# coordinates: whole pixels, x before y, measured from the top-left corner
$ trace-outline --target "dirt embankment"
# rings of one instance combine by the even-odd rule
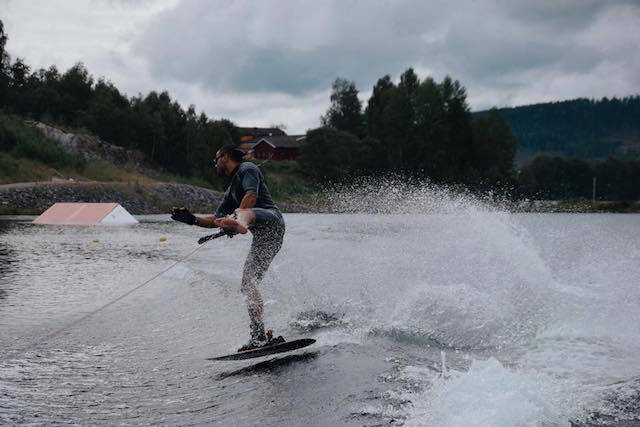
[[[56,202],[115,202],[120,204],[133,214],[156,214],[169,213],[172,206],[187,206],[192,212],[213,213],[217,207],[222,197],[222,193],[217,191],[190,185],[174,183],[131,184],[125,183],[74,182],[41,182],[37,183],[21,183],[0,185],[0,214],[11,215],[36,215],[41,213]],[[281,203],[280,207],[286,212],[307,212],[311,210],[303,206]]]
[[[26,124],[33,127],[38,130],[47,138],[52,141],[62,149],[67,152],[73,154],[81,154],[87,161],[94,162],[102,162],[119,166],[123,166],[127,165],[142,174],[153,177],[158,175],[158,166],[153,164],[141,151],[129,149],[105,142],[98,137],[87,133],[70,133],[58,128],[39,122],[25,121]]]

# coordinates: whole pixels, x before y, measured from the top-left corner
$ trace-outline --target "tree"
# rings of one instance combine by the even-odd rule
[[[3,70],[8,66],[9,62],[9,56],[5,49],[6,44],[8,37],[4,31],[4,25],[1,19],[0,21],[0,65]]]
[[[226,131],[230,137],[233,144],[239,145],[241,142],[241,136],[240,131],[236,125],[230,120],[225,118],[220,119],[215,121],[216,125],[223,127]],[[221,144],[218,148],[222,146],[225,144]],[[216,150],[217,152],[217,147]]]
[[[597,177],[599,199],[620,200],[638,200],[640,197],[640,189],[637,184],[640,178],[640,161],[624,161],[612,158],[609,158],[597,164],[595,168],[595,174]]]
[[[367,129],[367,133],[371,137],[379,139],[383,139],[385,134],[384,125],[384,110],[389,98],[389,91],[395,87],[389,75],[386,75],[377,81],[373,88],[372,94],[368,101],[365,113]]]
[[[385,133],[384,134],[384,144],[386,151],[386,158],[388,167],[394,169],[404,169],[409,158],[405,153],[410,145],[412,140],[413,120],[413,112],[410,101],[405,91],[399,87],[395,87],[389,91],[389,97],[383,115]]]
[[[83,123],[90,129],[103,139],[124,147],[131,147],[133,143],[133,133],[131,129],[132,122],[131,117],[132,113],[129,101],[126,96],[122,95],[116,87],[110,82],[100,79],[95,86],[89,107]]]
[[[29,78],[30,68],[21,58],[17,58],[14,63],[10,66],[9,70],[10,76],[10,85],[15,89],[20,89],[25,87]]]
[[[519,143],[519,148],[525,153],[553,152],[572,157],[581,157],[587,159],[602,159],[612,155],[621,156],[619,149],[625,141],[633,141],[639,131],[640,103],[640,96],[636,95],[623,98],[604,98],[600,100],[580,99],[508,108],[503,108],[499,110],[511,128]]]
[[[364,130],[362,112],[362,104],[358,97],[358,90],[356,89],[355,82],[341,78],[337,78],[332,85],[331,104],[325,116],[321,118],[323,125],[339,130],[349,132],[359,137],[363,136]]]
[[[490,186],[512,182],[514,173],[513,168],[516,146],[516,141],[509,126],[496,109],[492,109],[488,115],[475,117],[473,121],[473,155],[471,161],[471,173],[469,179],[475,181],[473,185]]]
[[[453,80],[447,75],[440,85],[444,103],[444,123],[446,135],[446,163],[448,167],[444,173],[444,178],[449,181],[464,182],[470,167],[472,155],[473,157],[472,137],[471,114],[466,98],[466,90],[457,80]]]
[[[69,123],[75,124],[79,124],[87,113],[93,94],[93,78],[83,64],[79,62],[64,73],[61,77],[58,86],[59,93],[61,94],[61,109],[60,116]]]
[[[202,114],[199,121],[200,134],[198,145],[195,146],[193,152],[194,158],[193,162],[195,170],[201,176],[212,183],[219,183],[216,179],[212,163],[216,153],[223,145],[234,143],[233,137],[230,131],[230,124],[237,134],[237,128],[229,121],[225,119],[211,121],[211,120],[204,121]]]
[[[101,79],[96,82],[82,63],[78,63],[61,75],[54,66],[31,73],[28,65],[20,58],[11,64],[5,50],[7,36],[0,20],[0,108],[26,116],[60,125],[85,127],[106,141],[123,147],[139,149],[154,161],[170,171],[186,175],[198,175],[211,179],[211,162],[217,149],[226,143],[240,143],[240,134],[235,125],[228,120],[210,121],[203,113],[198,116],[193,105],[185,110],[165,92],[159,93],[151,92],[146,96],[140,95],[130,99],[119,91],[111,82]],[[9,149],[11,145],[9,140],[2,148]]]
[[[8,38],[4,30],[4,26],[2,20],[0,20],[0,108],[4,107],[6,104],[8,96],[9,84],[9,76],[8,71],[10,60],[9,56],[5,49],[5,46]]]
[[[523,167],[518,180],[522,194],[527,196],[551,199],[561,199],[581,197],[585,198],[590,197],[592,188],[592,178],[594,174],[594,169],[589,163],[578,159],[567,159],[556,156],[538,156],[531,162]]]
[[[337,181],[352,173],[357,172],[362,165],[361,158],[366,155],[367,147],[353,134],[327,127],[307,131],[307,136],[302,144],[299,162],[303,170],[318,180],[324,180]]]
[[[416,140],[419,145],[416,155],[416,160],[425,175],[436,180],[440,179],[445,175],[446,167],[446,155],[447,149],[446,140],[447,134],[445,130],[444,99],[440,87],[432,78],[428,77],[422,81],[417,89],[415,97],[415,126]]]
[[[387,111],[386,123],[388,148],[391,155],[390,166],[413,170],[421,169],[420,160],[418,154],[422,149],[422,142],[418,137],[416,126],[416,97],[420,82],[413,69],[409,67],[400,77],[400,81],[396,90],[391,92],[392,96],[389,109],[395,110],[394,115]]]
[[[419,87],[420,83],[418,76],[414,72],[413,68],[408,68],[400,77],[400,82],[398,86],[402,90],[409,101],[413,111],[416,107],[416,99],[417,91]]]
[[[364,114],[366,123],[366,132],[369,139],[367,144],[370,148],[370,157],[375,160],[368,165],[367,169],[373,171],[380,171],[388,168],[388,164],[386,144],[386,134],[384,114],[395,85],[393,83],[389,75],[385,75],[377,81],[373,88],[372,94],[368,101]]]

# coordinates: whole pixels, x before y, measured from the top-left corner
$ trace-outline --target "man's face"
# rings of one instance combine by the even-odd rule
[[[216,154],[215,163],[216,172],[219,177],[222,177],[226,175],[226,163],[228,159],[228,155],[220,155],[220,151],[219,150]]]

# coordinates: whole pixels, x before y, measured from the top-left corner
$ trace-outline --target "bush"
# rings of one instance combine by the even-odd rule
[[[16,128],[15,123],[6,116],[0,115],[0,151],[8,151],[12,149],[17,143],[16,134]]]
[[[309,193],[315,190],[313,183],[308,176],[304,176],[297,161],[269,161],[265,163],[258,163],[264,175],[271,194],[274,198],[281,199],[288,199],[302,194]]]
[[[16,158],[25,158],[39,161],[55,168],[70,168],[79,171],[83,171],[86,164],[84,157],[78,154],[70,154],[42,135],[39,131],[24,124],[20,120],[5,116],[0,116],[0,150],[5,151],[10,151]]]
[[[302,171],[317,180],[322,181],[326,180],[333,181],[338,181],[351,174],[358,172],[363,158],[367,158],[369,150],[367,146],[355,136],[347,132],[325,127],[308,131],[307,136],[301,146],[301,151],[299,162]]]
[[[17,173],[18,169],[18,165],[16,161],[12,158],[1,153],[0,154],[0,179],[7,177],[12,176]]]

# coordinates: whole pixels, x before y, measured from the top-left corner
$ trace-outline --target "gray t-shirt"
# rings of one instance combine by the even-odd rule
[[[220,217],[228,215],[232,213],[239,207],[242,200],[247,192],[252,192],[257,195],[256,208],[260,208],[280,211],[274,202],[266,185],[264,177],[258,166],[250,162],[242,162],[233,173],[231,178],[231,182],[224,194],[223,199],[215,213],[215,217]]]

